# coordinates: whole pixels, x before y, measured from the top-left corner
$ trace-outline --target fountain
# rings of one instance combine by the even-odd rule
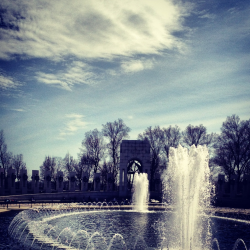
[[[165,186],[164,199],[171,211],[165,211],[165,206],[162,211],[156,211],[144,212],[146,209],[145,205],[148,198],[148,182],[146,174],[135,175],[133,201],[132,210],[111,210],[113,206],[110,202],[61,204],[53,207],[42,207],[23,211],[14,218],[8,228],[8,233],[13,241],[13,249],[101,249],[105,250],[118,249],[150,249],[183,250],[218,249],[222,250],[229,249],[238,250],[242,249],[247,250],[246,243],[242,239],[234,240],[234,245],[226,243],[236,235],[236,226],[240,233],[245,238],[250,232],[250,222],[242,221],[221,219],[215,216],[207,216],[204,211],[210,205],[210,197],[211,185],[209,181],[208,154],[207,148],[199,146],[197,148],[193,146],[188,150],[180,146],[176,149],[171,147],[169,157],[169,166],[163,177]]]
[[[136,211],[147,211],[147,210],[149,195],[148,193],[149,185],[148,177],[146,173],[140,173],[142,174],[135,173],[133,187],[133,195],[132,199],[133,205],[133,209]]]
[[[189,151],[185,147],[184,149],[180,144],[178,148],[170,148],[169,157],[169,164],[164,177],[164,181],[166,186],[165,194],[165,198],[175,209],[175,214],[173,224],[176,225],[175,232],[177,238],[174,244],[176,248],[185,250],[198,249],[204,249],[209,247],[205,246],[201,243],[202,230],[204,230],[201,214],[210,204],[210,200],[211,186],[209,180],[208,151],[206,146],[197,146],[199,147],[192,146]],[[206,243],[210,241],[209,237],[210,233],[209,230],[206,234]]]

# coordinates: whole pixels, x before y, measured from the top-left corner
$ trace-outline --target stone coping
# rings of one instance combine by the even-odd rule
[[[231,217],[234,215],[244,215],[249,216],[249,220],[250,218],[250,209],[233,208],[225,207],[211,207],[206,209],[203,211],[207,214],[215,215],[227,217]],[[33,203],[21,204],[19,208],[19,204],[8,204],[8,208],[1,206],[0,207],[0,213],[11,211],[13,210],[20,211],[33,208],[45,206],[45,207],[48,205],[55,209],[56,207],[59,203],[41,203],[37,202],[39,203]],[[118,209],[124,210],[128,210],[132,209],[132,205],[123,205],[101,206],[101,207],[97,205],[93,206],[94,205],[88,206],[90,205],[80,205],[83,207],[87,209],[92,210],[97,209],[95,210],[101,209],[110,210],[108,209],[120,210]],[[163,206],[160,204],[149,204],[148,209],[149,207],[149,212],[150,210],[167,211],[172,211],[174,210],[172,206]],[[68,204],[70,203],[66,203],[64,204]],[[63,204],[65,203],[60,203]]]

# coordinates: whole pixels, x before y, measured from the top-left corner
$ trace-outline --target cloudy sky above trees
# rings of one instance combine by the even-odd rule
[[[250,119],[250,2],[246,0],[212,0],[208,1],[190,0],[177,1],[163,0],[89,1],[73,0],[47,1],[1,0],[0,8],[0,127],[4,132],[9,151],[18,154],[22,153],[29,170],[38,168],[42,163],[46,155],[64,157],[67,152],[76,157],[85,133],[96,128],[101,130],[103,124],[122,118],[131,129],[130,139],[134,139],[149,126],[159,125],[163,127],[178,124],[183,130],[188,124],[197,125],[202,124],[207,127],[208,132],[219,132],[223,121],[229,116],[236,113],[242,119]]]

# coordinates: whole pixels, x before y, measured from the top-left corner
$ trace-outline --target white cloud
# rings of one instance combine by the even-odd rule
[[[90,71],[89,67],[85,64],[81,62],[77,61],[72,63],[66,70],[67,71],[62,71],[55,73],[51,74],[40,72],[38,72],[36,77],[38,81],[46,84],[51,85],[65,89],[70,91],[73,85],[76,84],[90,84],[94,82],[90,79],[92,79],[93,75]]]
[[[70,4],[66,0],[56,1],[28,1],[21,0],[17,2],[13,2],[2,0],[2,6],[5,11],[3,15],[3,21],[15,28],[9,29],[1,29],[0,54],[0,58],[10,59],[15,53],[24,57],[33,57],[48,58],[52,60],[58,60],[65,56],[72,55],[78,58],[102,58],[111,59],[117,56],[132,56],[136,54],[156,54],[165,49],[181,49],[183,45],[173,34],[173,32],[183,30],[182,23],[182,19],[186,12],[185,7],[177,4],[170,0],[158,0],[157,4],[150,0],[145,0],[135,1],[131,0],[125,1],[114,1],[110,0],[104,1],[71,1]]]
[[[25,112],[25,110],[23,109],[11,109],[11,110],[19,112]]]
[[[1,75],[0,76],[0,89],[13,89],[20,85],[21,84],[19,84],[16,82],[10,77],[5,76]]]
[[[87,124],[87,122],[83,121],[84,116],[79,114],[74,114],[75,113],[71,114],[67,114],[65,117],[67,121],[65,122],[64,127],[65,128],[61,129],[59,135],[57,139],[62,140],[64,140],[66,136],[74,135],[77,131],[85,128]]]
[[[121,65],[122,70],[127,73],[131,73],[144,70],[145,69],[151,69],[153,66],[153,61],[151,60],[132,60],[124,62]]]

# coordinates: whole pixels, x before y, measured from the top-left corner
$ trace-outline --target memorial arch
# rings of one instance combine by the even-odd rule
[[[130,194],[133,183],[135,173],[147,173],[150,180],[150,146],[148,141],[132,140],[123,140],[121,144],[120,151],[120,178],[119,187],[120,185],[119,194],[120,197],[124,197]]]
[[[140,173],[144,172],[142,170],[142,165],[140,161],[141,160],[136,159],[132,159],[128,162],[127,169],[127,178],[128,190],[131,190],[133,185],[134,177],[135,173]]]

